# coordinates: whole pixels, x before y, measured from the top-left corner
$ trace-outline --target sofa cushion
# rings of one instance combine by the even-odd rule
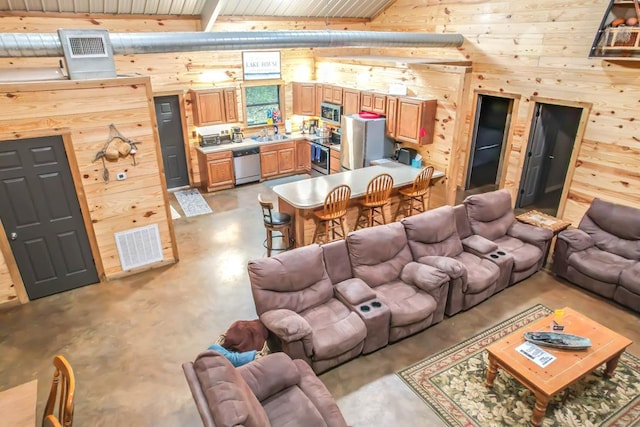
[[[254,301],[258,315],[272,309],[288,309],[298,313],[327,301],[333,297],[333,287],[324,265],[323,255],[321,247],[316,244],[302,247],[295,250],[282,253],[275,257],[258,259],[249,262],[248,267]]]
[[[453,257],[459,254],[463,249],[456,228],[456,223],[453,208],[449,206],[444,206],[416,215],[405,218],[401,221],[405,228],[409,246],[413,255],[414,261],[422,257],[435,255],[449,257]]]
[[[394,280],[398,278],[404,265],[412,261],[412,255],[408,245],[403,225],[399,222],[367,228],[350,233],[347,237],[348,248],[354,276],[363,280],[372,288]]]
[[[542,259],[543,254],[542,250],[537,247],[510,236],[504,236],[494,241],[496,242],[501,250],[511,255],[514,260],[514,264],[513,271],[523,271],[529,269]]]
[[[626,240],[640,240],[640,210],[632,207],[611,203],[595,198],[592,202],[585,216],[594,222],[601,229],[609,233]]]
[[[591,217],[585,215],[579,224],[579,228],[590,236],[598,248],[604,251],[612,253],[628,259],[636,260],[640,260],[640,240],[627,240],[609,232],[601,228],[599,224],[595,223]],[[611,224],[617,220],[610,219]],[[640,209],[636,212],[640,217]]]
[[[622,271],[629,267],[633,266],[634,262],[618,255],[601,250],[595,247],[591,247],[583,251],[575,252],[570,255],[568,261],[568,265],[585,275],[603,282],[614,284],[618,284]]]
[[[327,425],[319,411],[305,393],[298,386],[294,386],[286,389],[262,402],[270,423],[275,426],[293,427],[296,426],[316,426],[323,427]]]
[[[619,280],[619,284],[628,290],[640,296],[640,263],[634,263],[633,265],[626,268],[622,272]]]
[[[463,252],[454,258],[465,266],[467,273],[467,283],[465,293],[475,294],[483,292],[491,286],[498,280],[500,273],[500,268],[494,263],[484,258],[481,258],[467,252]]]
[[[261,427],[270,425],[267,415],[262,406],[240,374],[223,355],[213,351],[207,351],[199,355],[193,363],[194,370],[207,401],[216,426],[249,426]]]
[[[301,313],[301,315],[310,325],[313,331],[312,341],[313,339],[314,358],[318,360],[324,360],[338,356],[352,349],[365,340],[366,336],[366,327],[363,321],[356,313],[352,312],[342,303],[336,299],[333,298],[326,303],[312,308]]]
[[[375,290],[380,300],[389,307],[391,314],[391,327],[403,326],[408,325],[424,320],[433,314],[437,308],[437,303],[433,297],[413,286],[408,285],[400,280],[397,280],[377,287]]]
[[[515,217],[511,205],[511,197],[508,190],[500,190],[476,195],[468,196],[464,201],[471,228],[474,234],[477,234],[490,240],[494,240],[506,234],[508,230],[515,221]]]

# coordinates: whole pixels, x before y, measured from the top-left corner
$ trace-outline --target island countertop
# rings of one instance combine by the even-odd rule
[[[320,177],[283,184],[273,187],[274,192],[293,207],[299,209],[311,209],[323,206],[326,197],[330,190],[339,185],[346,184],[351,188],[351,199],[365,195],[367,186],[370,180],[379,174],[386,173],[392,176],[394,183],[394,188],[410,185],[421,169],[394,162],[389,162],[382,164]],[[443,177],[445,173],[435,170],[432,179]]]

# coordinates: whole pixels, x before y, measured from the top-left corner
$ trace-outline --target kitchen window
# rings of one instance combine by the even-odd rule
[[[247,126],[259,126],[267,124],[269,119],[273,119],[274,112],[280,111],[280,121],[283,121],[284,111],[284,106],[283,102],[284,98],[282,91],[284,86],[280,84],[272,84],[266,85],[252,85],[244,86],[243,90],[245,109],[245,120]]]

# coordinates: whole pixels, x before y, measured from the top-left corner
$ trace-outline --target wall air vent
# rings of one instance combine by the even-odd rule
[[[125,271],[162,261],[163,259],[162,245],[160,240],[159,229],[157,224],[146,226],[128,230],[121,232],[115,233],[116,244],[122,269]]]
[[[113,57],[113,51],[108,31],[106,30],[69,30],[59,29],[58,33],[64,53],[65,63],[71,80],[76,80],[106,78],[112,78],[116,77],[115,63]]]

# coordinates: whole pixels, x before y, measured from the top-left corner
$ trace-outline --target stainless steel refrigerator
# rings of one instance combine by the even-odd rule
[[[385,118],[371,119],[364,119],[355,113],[354,115],[343,115],[341,122],[341,136],[340,165],[342,170],[352,170],[369,166],[371,161],[393,156],[394,150],[394,145],[393,141],[385,136]]]

